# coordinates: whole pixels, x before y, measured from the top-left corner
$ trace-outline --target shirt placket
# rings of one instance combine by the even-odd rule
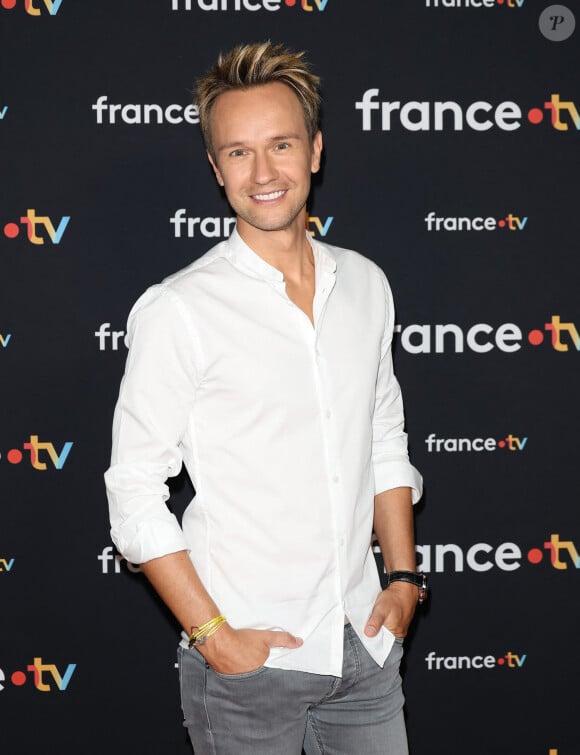
[[[346,544],[344,509],[342,497],[340,458],[336,434],[334,397],[331,390],[332,382],[327,359],[324,351],[323,332],[323,322],[326,305],[335,283],[335,275],[326,269],[321,275],[315,296],[314,307],[315,326],[314,331],[314,359],[316,384],[319,403],[326,459],[328,489],[331,506],[334,541],[334,551],[337,567],[337,597],[341,604],[343,600],[343,588],[347,571]]]
[[[345,531],[344,504],[342,497],[341,473],[334,417],[334,408],[328,362],[325,356],[322,337],[324,317],[327,303],[335,284],[335,273],[324,267],[316,276],[316,287],[313,305],[314,326],[308,316],[289,298],[283,281],[275,281],[275,288],[286,300],[307,346],[311,360],[319,411],[321,431],[326,463],[326,473],[329,507],[331,515],[330,530],[332,534],[333,556],[335,564],[334,579],[335,601],[344,609],[344,588],[347,572],[347,541]],[[329,638],[329,653],[339,667],[342,662],[344,617],[341,613],[336,615],[336,629]]]

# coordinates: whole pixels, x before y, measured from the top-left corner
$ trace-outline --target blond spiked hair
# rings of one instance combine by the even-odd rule
[[[233,90],[241,90],[276,82],[284,83],[292,89],[297,96],[303,110],[307,130],[311,141],[319,128],[320,97],[319,88],[320,78],[312,73],[308,63],[303,59],[305,52],[293,52],[282,45],[265,42],[240,45],[225,53],[220,53],[217,64],[197,81],[195,101],[198,107],[201,130],[208,152],[214,157],[210,134],[211,116],[216,99],[225,92]]]

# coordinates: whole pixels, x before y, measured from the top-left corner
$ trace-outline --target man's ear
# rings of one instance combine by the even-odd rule
[[[206,151],[207,156],[210,163],[212,167],[218,183],[222,188],[224,186],[224,182],[220,172],[214,160],[209,151]]]
[[[322,133],[319,130],[314,136],[312,143],[312,147],[311,170],[312,173],[317,173],[320,168],[321,156],[323,145]]]

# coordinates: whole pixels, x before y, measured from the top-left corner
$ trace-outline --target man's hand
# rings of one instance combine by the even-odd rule
[[[295,637],[289,633],[281,631],[244,629],[236,630],[226,624],[208,639],[207,643],[197,648],[214,670],[220,673],[231,675],[246,673],[262,667],[267,660],[271,647],[282,647],[293,649],[300,647],[303,643],[302,639]]]
[[[210,597],[200,580],[186,551],[179,551],[141,564],[142,569],[161,597],[176,617],[186,632],[191,632],[190,626],[199,626],[222,613]],[[199,646],[198,650],[216,671],[226,674],[239,674],[255,670],[263,666],[272,647],[299,648],[303,641],[286,632],[269,630],[252,630],[248,629],[236,630],[226,623],[210,636],[204,645]]]
[[[383,625],[397,637],[405,637],[414,614],[418,599],[418,591],[417,586],[402,582],[394,582],[379,594],[368,622],[365,628],[365,635],[372,637],[376,636]]]

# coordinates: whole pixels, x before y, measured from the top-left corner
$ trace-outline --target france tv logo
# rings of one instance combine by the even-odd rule
[[[0,668],[0,692],[6,688],[1,683],[8,680],[16,687],[22,687],[31,679],[36,689],[41,692],[51,692],[55,689],[63,693],[68,687],[77,665],[76,663],[69,663],[65,671],[61,672],[55,664],[51,664],[43,663],[43,656],[35,656],[32,664],[27,664],[26,670],[17,670],[11,673],[7,676],[4,671]],[[26,671],[31,672],[27,675]]]
[[[370,88],[364,91],[360,101],[355,102],[355,109],[361,111],[361,131],[370,131],[378,127],[383,131],[390,131],[398,126],[407,131],[415,132],[426,131],[462,131],[466,128],[478,132],[485,132],[495,127],[505,131],[514,131],[520,128],[525,117],[531,125],[540,125],[548,112],[552,129],[559,131],[580,130],[580,115],[574,101],[561,99],[560,94],[552,93],[549,100],[543,103],[543,108],[537,107],[530,108],[525,115],[521,107],[515,101],[503,101],[495,105],[489,102],[478,100],[466,105],[453,101],[380,101],[378,88]]]
[[[27,240],[34,245],[44,245],[46,238],[44,231],[53,245],[59,244],[70,221],[70,216],[62,216],[55,226],[53,220],[48,216],[37,215],[36,210],[28,208],[25,216],[20,216],[20,224],[13,222],[9,222],[4,225],[3,231],[5,236],[9,239],[14,239],[18,237],[21,231],[22,226],[26,227]]]
[[[198,9],[211,12],[220,11],[257,11],[264,10],[272,12],[277,11],[284,5],[291,9],[296,6],[301,10],[307,12],[324,11],[328,4],[328,0],[172,0],[171,5],[171,11],[177,11],[182,10],[191,11],[195,4]]]
[[[24,0],[24,9],[29,16],[40,16],[46,10],[50,16],[55,16],[60,9],[63,0],[38,0],[38,5],[35,4],[35,0]],[[15,8],[17,4],[17,0],[0,0],[0,7],[7,10],[11,10]],[[42,7],[44,4],[44,10]]]
[[[50,460],[53,467],[57,470],[62,470],[73,445],[73,441],[68,441],[64,443],[59,453],[52,442],[40,442],[38,435],[31,434],[28,441],[23,443],[22,448],[13,448],[6,452],[5,457],[8,462],[12,465],[18,465],[28,458],[29,463],[35,470],[42,471],[46,471],[48,467],[47,461]],[[29,451],[27,457],[23,451]]]

